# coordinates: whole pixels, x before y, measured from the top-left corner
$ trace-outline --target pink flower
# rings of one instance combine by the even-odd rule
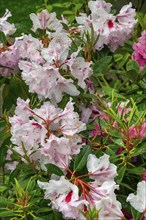
[[[87,177],[85,176],[90,177],[94,176],[94,173],[91,173],[80,176],[78,176],[68,168],[66,169],[71,173],[71,177],[69,180],[62,176],[60,177],[52,175],[51,180],[47,183],[38,181],[39,187],[45,190],[45,199],[50,199],[53,209],[57,209],[62,213],[65,218],[82,220],[87,219],[80,214],[80,210],[86,214],[89,205],[91,209],[94,207],[99,211],[99,219],[103,219],[107,220],[112,219],[122,219],[123,215],[121,208],[121,203],[116,200],[116,196],[114,192],[115,189],[119,189],[113,179],[105,178],[103,182],[99,184],[98,178],[91,182],[81,178]],[[96,166],[100,165],[97,161],[93,161],[97,163],[91,165]],[[93,159],[95,155],[89,155],[90,158]],[[103,161],[103,156],[98,159]],[[105,163],[108,161],[104,161],[105,166],[109,166]],[[102,171],[98,171],[101,172],[101,176],[104,175]],[[87,162],[87,168],[89,168],[89,164]]]
[[[50,136],[42,146],[40,150],[41,157],[40,161],[42,169],[46,171],[45,164],[50,163],[57,165],[59,167],[64,169],[64,164],[66,164],[68,166],[72,157],[72,155],[78,154],[80,151],[81,146],[82,148],[82,144],[78,144],[81,143],[81,139],[76,137],[72,138],[64,137],[56,137],[55,135],[51,134]]]
[[[101,184],[108,179],[109,180],[113,180],[117,175],[117,167],[113,164],[109,162],[109,155],[105,154],[98,159],[95,155],[90,154],[88,157],[87,166],[88,172],[92,174],[90,178],[94,179],[100,184]]]
[[[44,190],[45,190],[45,199],[49,199],[51,200],[52,208],[56,209],[63,213],[64,217],[67,218],[82,220],[86,219],[79,213],[79,209],[85,205],[89,204],[84,200],[79,200],[79,190],[77,186],[71,183],[63,176],[61,176],[60,179],[56,180],[50,180],[49,183],[45,183],[38,181],[38,186]]]
[[[64,163],[68,165],[73,155],[78,154],[80,150],[83,145],[82,140],[78,133],[86,129],[86,125],[80,121],[78,113],[74,112],[73,104],[71,99],[63,110],[55,106],[49,102],[45,102],[40,108],[31,109],[29,106],[29,100],[24,101],[18,97],[17,104],[14,116],[9,118],[11,125],[11,133],[12,135],[11,140],[14,145],[13,149],[17,152],[23,157],[25,153],[29,156],[31,160],[40,162],[41,168],[45,170],[45,163],[52,163],[56,164],[60,167],[64,167]]]
[[[138,42],[133,44],[133,47],[134,51],[132,55],[132,59],[137,61],[139,65],[141,70],[142,70],[145,65],[146,67],[146,31],[145,29],[142,33],[141,37],[139,39],[138,37]]]
[[[7,8],[6,11],[2,18],[0,18],[0,31],[4,32],[5,35],[8,36],[13,34],[16,30],[15,26],[13,25],[15,24],[10,24],[7,20],[8,18],[12,16],[9,10]]]
[[[61,65],[65,64],[65,62],[68,56],[70,47],[72,42],[67,33],[61,33],[57,34],[54,34],[53,38],[49,44],[48,48],[44,48],[41,53],[43,57],[47,62],[49,64],[51,64],[57,67],[58,69]]]
[[[42,56],[41,55],[41,51],[43,48],[43,44],[37,39],[31,36],[31,34],[27,35],[22,36],[24,37],[19,38],[16,40],[16,44],[18,48],[19,52],[21,58],[29,61],[35,62],[39,64],[39,63],[43,63],[44,61]]]
[[[134,18],[136,14],[134,9],[131,8],[133,4],[125,5],[116,16],[110,13],[112,5],[102,0],[97,0],[95,1],[89,1],[88,6],[91,11],[91,13],[88,18],[86,14],[81,14],[81,17],[77,17],[76,19],[78,24],[80,24],[79,29],[80,27],[81,33],[84,33],[84,30],[88,31],[90,35],[91,33],[91,27],[93,27],[94,31],[94,39],[98,39],[95,45],[95,49],[100,50],[105,46],[103,45],[107,45],[112,52],[113,52],[117,49],[119,45],[123,45],[125,40],[129,39],[131,36],[134,29],[134,26],[137,21]]]
[[[38,15],[34,14],[35,13],[30,14],[30,19],[31,19],[33,23],[33,27],[32,29],[34,32],[39,28],[43,30],[47,29],[54,30],[55,30],[61,27],[62,29],[62,25],[61,24],[56,17],[56,13],[54,12],[49,14],[47,10],[43,10],[43,11],[37,14]]]
[[[70,68],[71,74],[72,75],[77,79],[78,79],[78,85],[83,89],[87,88],[86,87],[85,79],[89,78],[92,74],[93,71],[92,71],[91,67],[90,67],[92,63],[90,62],[85,62],[84,58],[80,57],[77,57],[78,51],[72,54],[70,59],[66,62],[67,66]]]
[[[35,93],[33,92],[37,93],[40,99],[48,98],[52,101],[56,103],[57,101],[57,103],[61,101],[64,93],[71,94],[69,95],[75,96],[79,95],[79,91],[78,91],[73,83],[73,80],[70,79],[66,79],[62,76],[60,74],[57,68],[56,68],[51,65],[47,65],[43,66],[38,64],[34,62],[22,61],[19,62],[19,67],[22,71],[22,77],[26,83],[29,87],[29,91]]]
[[[12,74],[16,74],[17,73],[19,69],[18,67],[18,63],[20,58],[18,49],[16,45],[14,43],[14,45],[7,47],[5,51],[0,53],[0,65],[4,67],[2,69],[0,66],[0,75],[4,76],[5,77],[6,77]]]

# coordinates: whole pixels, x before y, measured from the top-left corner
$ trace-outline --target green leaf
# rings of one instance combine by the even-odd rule
[[[0,193],[1,193],[8,189],[8,186],[6,185],[1,185],[0,188]]]
[[[130,70],[134,71],[132,70],[136,71],[137,75],[140,71],[139,64],[134,60],[129,60],[127,64],[126,65],[126,70],[128,71],[132,71]]]
[[[112,88],[108,86],[102,86],[102,91],[103,89],[104,94],[109,96],[112,97],[114,96],[114,98],[119,98],[123,100],[126,100],[126,98],[122,95],[117,92],[117,90]]]
[[[143,167],[134,167],[136,168],[128,169],[127,168],[128,173],[135,174],[136,175],[140,175],[145,172],[145,168]]]
[[[13,187],[15,187],[15,191],[20,198],[24,196],[25,194],[24,190],[16,178],[14,178],[15,182],[15,186]]]
[[[0,148],[0,166],[3,166],[4,165],[6,161],[6,157],[8,148],[7,146],[10,142],[10,137],[9,139],[10,133],[8,135],[8,131],[6,129],[5,133],[6,131],[5,137],[6,137],[5,139],[3,135],[3,139],[0,134],[0,139],[3,140],[4,140]]]
[[[135,156],[142,155],[145,153],[146,153],[146,140],[144,140],[144,141],[135,148],[134,147],[131,151],[130,150],[131,156]]]
[[[134,70],[130,70],[129,72],[128,70],[126,76],[131,80],[135,82],[137,82],[139,80],[138,75],[138,73]]]
[[[37,213],[47,212],[51,212],[53,210],[51,208],[47,207],[40,207],[37,211]]]
[[[121,166],[118,170],[118,177],[117,175],[116,180],[117,184],[120,184],[122,181],[126,171],[126,165]]]
[[[129,58],[129,53],[124,54],[126,55],[121,55],[121,56],[120,58],[120,54],[119,56],[119,60],[117,60],[121,62],[119,62],[117,68],[120,69],[125,65]],[[120,59],[122,57],[121,61]]]
[[[44,219],[48,220],[63,220],[61,213],[55,212],[53,212],[49,214],[48,216],[49,217]]]
[[[7,45],[7,40],[5,35],[1,30],[0,32],[0,41],[4,44],[2,45]]]
[[[4,89],[5,89],[3,93],[3,112],[4,110],[9,111],[13,105],[16,105],[16,101],[18,97],[24,98],[28,97],[25,95],[27,94],[26,87],[24,84],[25,83],[16,76],[13,76],[10,80],[9,84],[7,85],[5,85]]]
[[[0,204],[3,205],[7,205],[5,206],[10,205],[15,205],[15,203],[14,203],[8,199],[4,197],[0,196]]]
[[[146,77],[146,65],[142,70],[140,74],[140,78],[143,79]]]
[[[49,174],[53,174],[52,173],[57,175],[60,176],[64,175],[63,171],[57,166],[53,164],[49,163],[47,164],[45,164],[45,165],[47,169]]]
[[[94,64],[93,69],[94,74],[97,74],[102,72],[106,70],[111,62],[112,58],[112,56],[107,56],[102,58]]]
[[[74,170],[78,171],[82,169],[84,169],[82,168],[86,165],[88,156],[91,152],[91,150],[90,146],[86,145],[88,146],[83,146],[83,147],[81,151],[76,157],[74,164]]]
[[[122,140],[117,138],[112,138],[113,142],[120,146],[124,146],[124,144]]]
[[[108,132],[109,135],[113,137],[119,138],[120,140],[121,137],[119,133],[115,132]]]
[[[140,220],[140,218],[142,214],[143,213],[140,213],[132,207],[131,206],[131,211],[133,219],[136,220]]]
[[[18,216],[18,215],[15,211],[11,211],[7,210],[9,211],[1,211],[0,213],[0,217],[11,217]]]

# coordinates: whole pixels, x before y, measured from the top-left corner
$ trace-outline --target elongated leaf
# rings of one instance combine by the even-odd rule
[[[6,211],[1,211],[0,213],[0,217],[12,217],[17,216],[19,215],[15,212],[13,211],[8,211],[10,210]]]
[[[112,59],[112,56],[107,56],[100,59],[100,60],[96,62],[93,68],[94,74],[96,74],[100,73],[104,71],[108,68],[108,66],[110,63]]]
[[[58,167],[55,165],[50,163],[45,165],[49,173],[50,174],[54,173],[55,174],[59,176],[60,176],[64,175],[63,171]]]
[[[51,212],[53,210],[51,208],[47,207],[40,207],[37,212],[39,213],[46,212]]]
[[[4,44],[2,45],[6,45],[7,44],[7,40],[5,35],[1,30],[0,33],[0,41]]]
[[[10,205],[15,205],[13,202],[8,199],[4,197],[0,196],[0,204],[3,205],[7,205],[5,206]]]
[[[113,142],[114,142],[118,145],[120,146],[124,146],[124,144],[122,140],[118,138],[112,138]]]
[[[77,170],[75,171],[79,170],[84,169],[82,168],[86,165],[88,156],[91,152],[91,150],[90,146],[87,146],[83,147],[83,148],[80,153],[80,154],[77,155],[74,163],[74,170]]]
[[[118,169],[118,176],[116,178],[116,182],[119,184],[122,182],[124,175],[126,171],[126,165],[122,166]]]
[[[127,168],[128,173],[135,174],[136,175],[140,175],[145,172],[145,168],[143,167],[134,167],[136,168],[128,169]]]
[[[126,66],[127,71],[135,70],[138,74],[140,70],[138,63],[134,60],[129,60]]]
[[[144,141],[139,145],[131,151],[131,155],[133,156],[144,155],[142,154],[146,153],[146,140]]]

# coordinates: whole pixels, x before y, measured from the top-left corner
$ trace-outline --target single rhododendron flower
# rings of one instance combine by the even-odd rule
[[[92,174],[92,176],[90,178],[94,179],[100,184],[107,180],[113,180],[117,175],[117,168],[114,164],[110,163],[109,159],[109,155],[105,154],[101,157],[99,159],[94,155],[90,154],[88,157],[87,164],[87,168],[90,174],[91,172]]]
[[[16,30],[15,25],[14,24],[10,24],[7,20],[8,18],[12,16],[9,10],[7,8],[6,11],[2,18],[0,18],[0,31],[4,32],[5,35],[8,36],[13,34]]]
[[[132,207],[134,207],[137,211],[142,212],[140,213],[146,212],[146,181],[142,180],[144,181],[139,182],[137,186],[137,194],[135,195],[132,193],[128,196],[126,201],[130,203]]]
[[[80,214],[79,209],[83,207],[88,204],[88,202],[82,199],[83,200],[79,200],[79,190],[77,186],[71,183],[63,176],[61,176],[59,180],[55,180],[51,179],[48,183],[38,181],[38,186],[44,190],[45,190],[45,194],[44,198],[47,199],[49,198],[51,200],[52,208],[56,209],[61,212],[65,216],[63,217],[68,218],[75,219],[84,220],[85,218]]]
[[[55,30],[59,28],[62,28],[62,26],[58,19],[56,17],[56,13],[54,12],[49,14],[47,10],[43,10],[43,11],[37,14],[37,15],[33,13],[31,14],[30,15],[30,19],[31,19],[33,23],[33,28],[31,29],[35,32],[38,28],[44,30],[48,29],[53,30]]]
[[[4,51],[0,53],[0,75],[5,76],[3,77],[7,77],[11,75],[11,74],[15,74],[19,71],[18,64],[18,63],[20,59],[18,48],[16,44],[13,45],[8,47],[7,48],[6,46]]]
[[[137,61],[139,65],[141,70],[142,70],[145,65],[146,67],[146,31],[145,29],[142,33],[141,37],[139,39],[138,37],[138,42],[133,44],[133,47],[134,51],[132,55],[132,59],[136,60]]]

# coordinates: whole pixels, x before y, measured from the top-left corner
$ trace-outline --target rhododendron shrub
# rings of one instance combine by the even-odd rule
[[[64,16],[58,17],[54,11],[50,13],[45,9],[37,13],[29,14],[33,26],[27,33],[17,34],[15,25],[10,23],[8,19],[12,14],[7,10],[0,19],[0,81],[2,101],[0,120],[0,173],[1,177],[0,184],[0,219],[18,219],[59,220],[63,219],[90,220],[144,220],[146,216],[146,147],[145,94],[146,82],[145,31],[136,18],[136,12],[131,3],[122,7],[120,11],[114,12],[111,3],[102,0],[88,1],[88,11],[83,7],[71,24]],[[140,32],[134,30],[137,26]]]

